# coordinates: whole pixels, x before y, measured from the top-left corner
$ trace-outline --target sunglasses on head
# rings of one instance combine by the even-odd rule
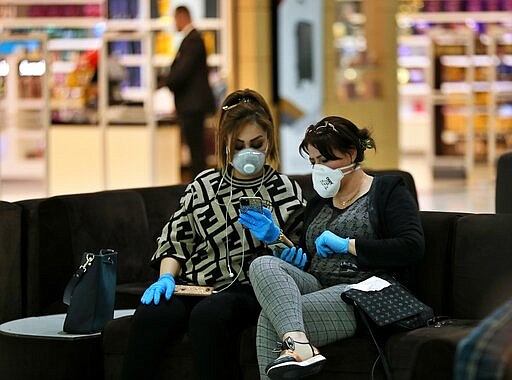
[[[243,103],[248,103],[252,102],[252,98],[242,97],[240,98],[238,98],[237,102],[230,105],[226,105],[221,108],[224,110],[229,110]]]
[[[318,125],[318,124],[309,126],[306,132],[306,134],[312,134],[319,135],[323,134],[328,133],[331,131],[333,131],[337,133],[339,133],[339,132],[334,125],[329,122],[325,121],[324,124],[322,124]]]

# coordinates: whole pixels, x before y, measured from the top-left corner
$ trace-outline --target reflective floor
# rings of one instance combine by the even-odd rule
[[[452,178],[434,179],[429,165],[423,156],[403,156],[400,162],[400,169],[408,171],[412,174],[415,180],[421,210],[450,211],[481,213],[495,213],[495,168],[487,165],[476,165],[472,174],[466,179],[456,179]],[[21,182],[3,182],[1,190],[0,199],[8,201],[14,201],[24,199],[39,198],[45,196],[44,186],[39,182]]]
[[[476,213],[495,213],[495,184],[496,170],[493,165],[481,164],[477,164],[471,174],[466,179],[458,178],[450,178],[434,179],[432,171],[423,156],[402,156],[400,163],[400,168],[410,172],[414,177],[417,189],[420,207],[420,210],[469,212]]]

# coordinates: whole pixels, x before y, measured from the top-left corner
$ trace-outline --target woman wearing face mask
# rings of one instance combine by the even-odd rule
[[[261,198],[272,212],[269,216],[293,239],[299,240],[305,202],[298,184],[275,170],[279,157],[273,120],[269,107],[261,95],[252,90],[246,89],[233,92],[225,98],[220,114],[217,135],[218,168],[203,171],[188,186],[180,202],[180,206],[162,230],[157,249],[151,260],[151,265],[160,269],[159,279],[146,290],[133,318],[128,351],[124,358],[123,379],[150,379],[155,377],[167,345],[175,344],[186,331],[191,339],[196,370],[200,379],[239,379],[238,348],[239,333],[245,328],[256,323],[260,308],[248,280],[249,263],[260,255],[271,253],[261,241],[256,238],[238,222],[241,197],[256,196]],[[206,297],[189,297],[173,294],[176,283],[215,287],[215,293]]]
[[[361,167],[366,149],[375,149],[375,144],[368,130],[359,128],[346,118],[330,116],[325,118],[308,128],[299,149],[302,155],[307,154],[313,167],[312,181],[318,195],[308,202],[304,216],[304,231],[299,245],[284,250],[280,255],[284,260],[271,256],[257,258],[251,265],[249,275],[262,310],[257,327],[257,349],[261,378],[288,379],[306,377],[320,371],[326,360],[316,348],[353,335],[357,329],[353,308],[342,301],[340,296],[347,284],[359,282],[377,273],[387,273],[395,276],[422,257],[424,250],[424,238],[416,203],[400,176],[369,176]],[[262,227],[263,222],[249,218],[253,222],[245,224],[254,232]],[[277,358],[274,350],[276,341],[280,341],[281,353]]]

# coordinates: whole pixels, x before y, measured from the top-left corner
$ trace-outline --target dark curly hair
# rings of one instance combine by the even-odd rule
[[[312,145],[328,160],[335,160],[339,158],[335,155],[334,150],[344,153],[348,153],[352,150],[356,151],[355,164],[364,161],[364,151],[367,149],[376,149],[375,143],[369,130],[365,128],[359,128],[351,121],[342,117],[336,116],[329,116],[324,118],[315,124],[309,126],[299,147],[299,152],[303,157],[309,155],[308,146]]]

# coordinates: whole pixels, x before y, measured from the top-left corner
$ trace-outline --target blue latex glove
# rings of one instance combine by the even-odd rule
[[[160,276],[160,278],[154,283],[148,287],[141,298],[141,303],[148,305],[153,301],[156,306],[159,302],[162,294],[165,294],[166,301],[170,299],[174,291],[175,287],[175,280],[171,274],[167,273]]]
[[[307,255],[303,252],[302,248],[290,247],[292,248],[285,248],[280,254],[274,251],[274,256],[279,257],[283,260],[299,268],[299,269],[303,269],[307,261]]]
[[[276,241],[280,234],[280,228],[274,223],[271,211],[267,208],[263,206],[263,214],[252,210],[248,210],[240,214],[239,220],[242,225],[250,229],[251,232],[257,239],[266,243],[271,243]]]
[[[317,250],[317,254],[325,258],[329,255],[335,253],[340,253],[344,254],[348,253],[349,238],[343,238],[338,236],[332,232],[326,229],[315,241],[316,248]]]

